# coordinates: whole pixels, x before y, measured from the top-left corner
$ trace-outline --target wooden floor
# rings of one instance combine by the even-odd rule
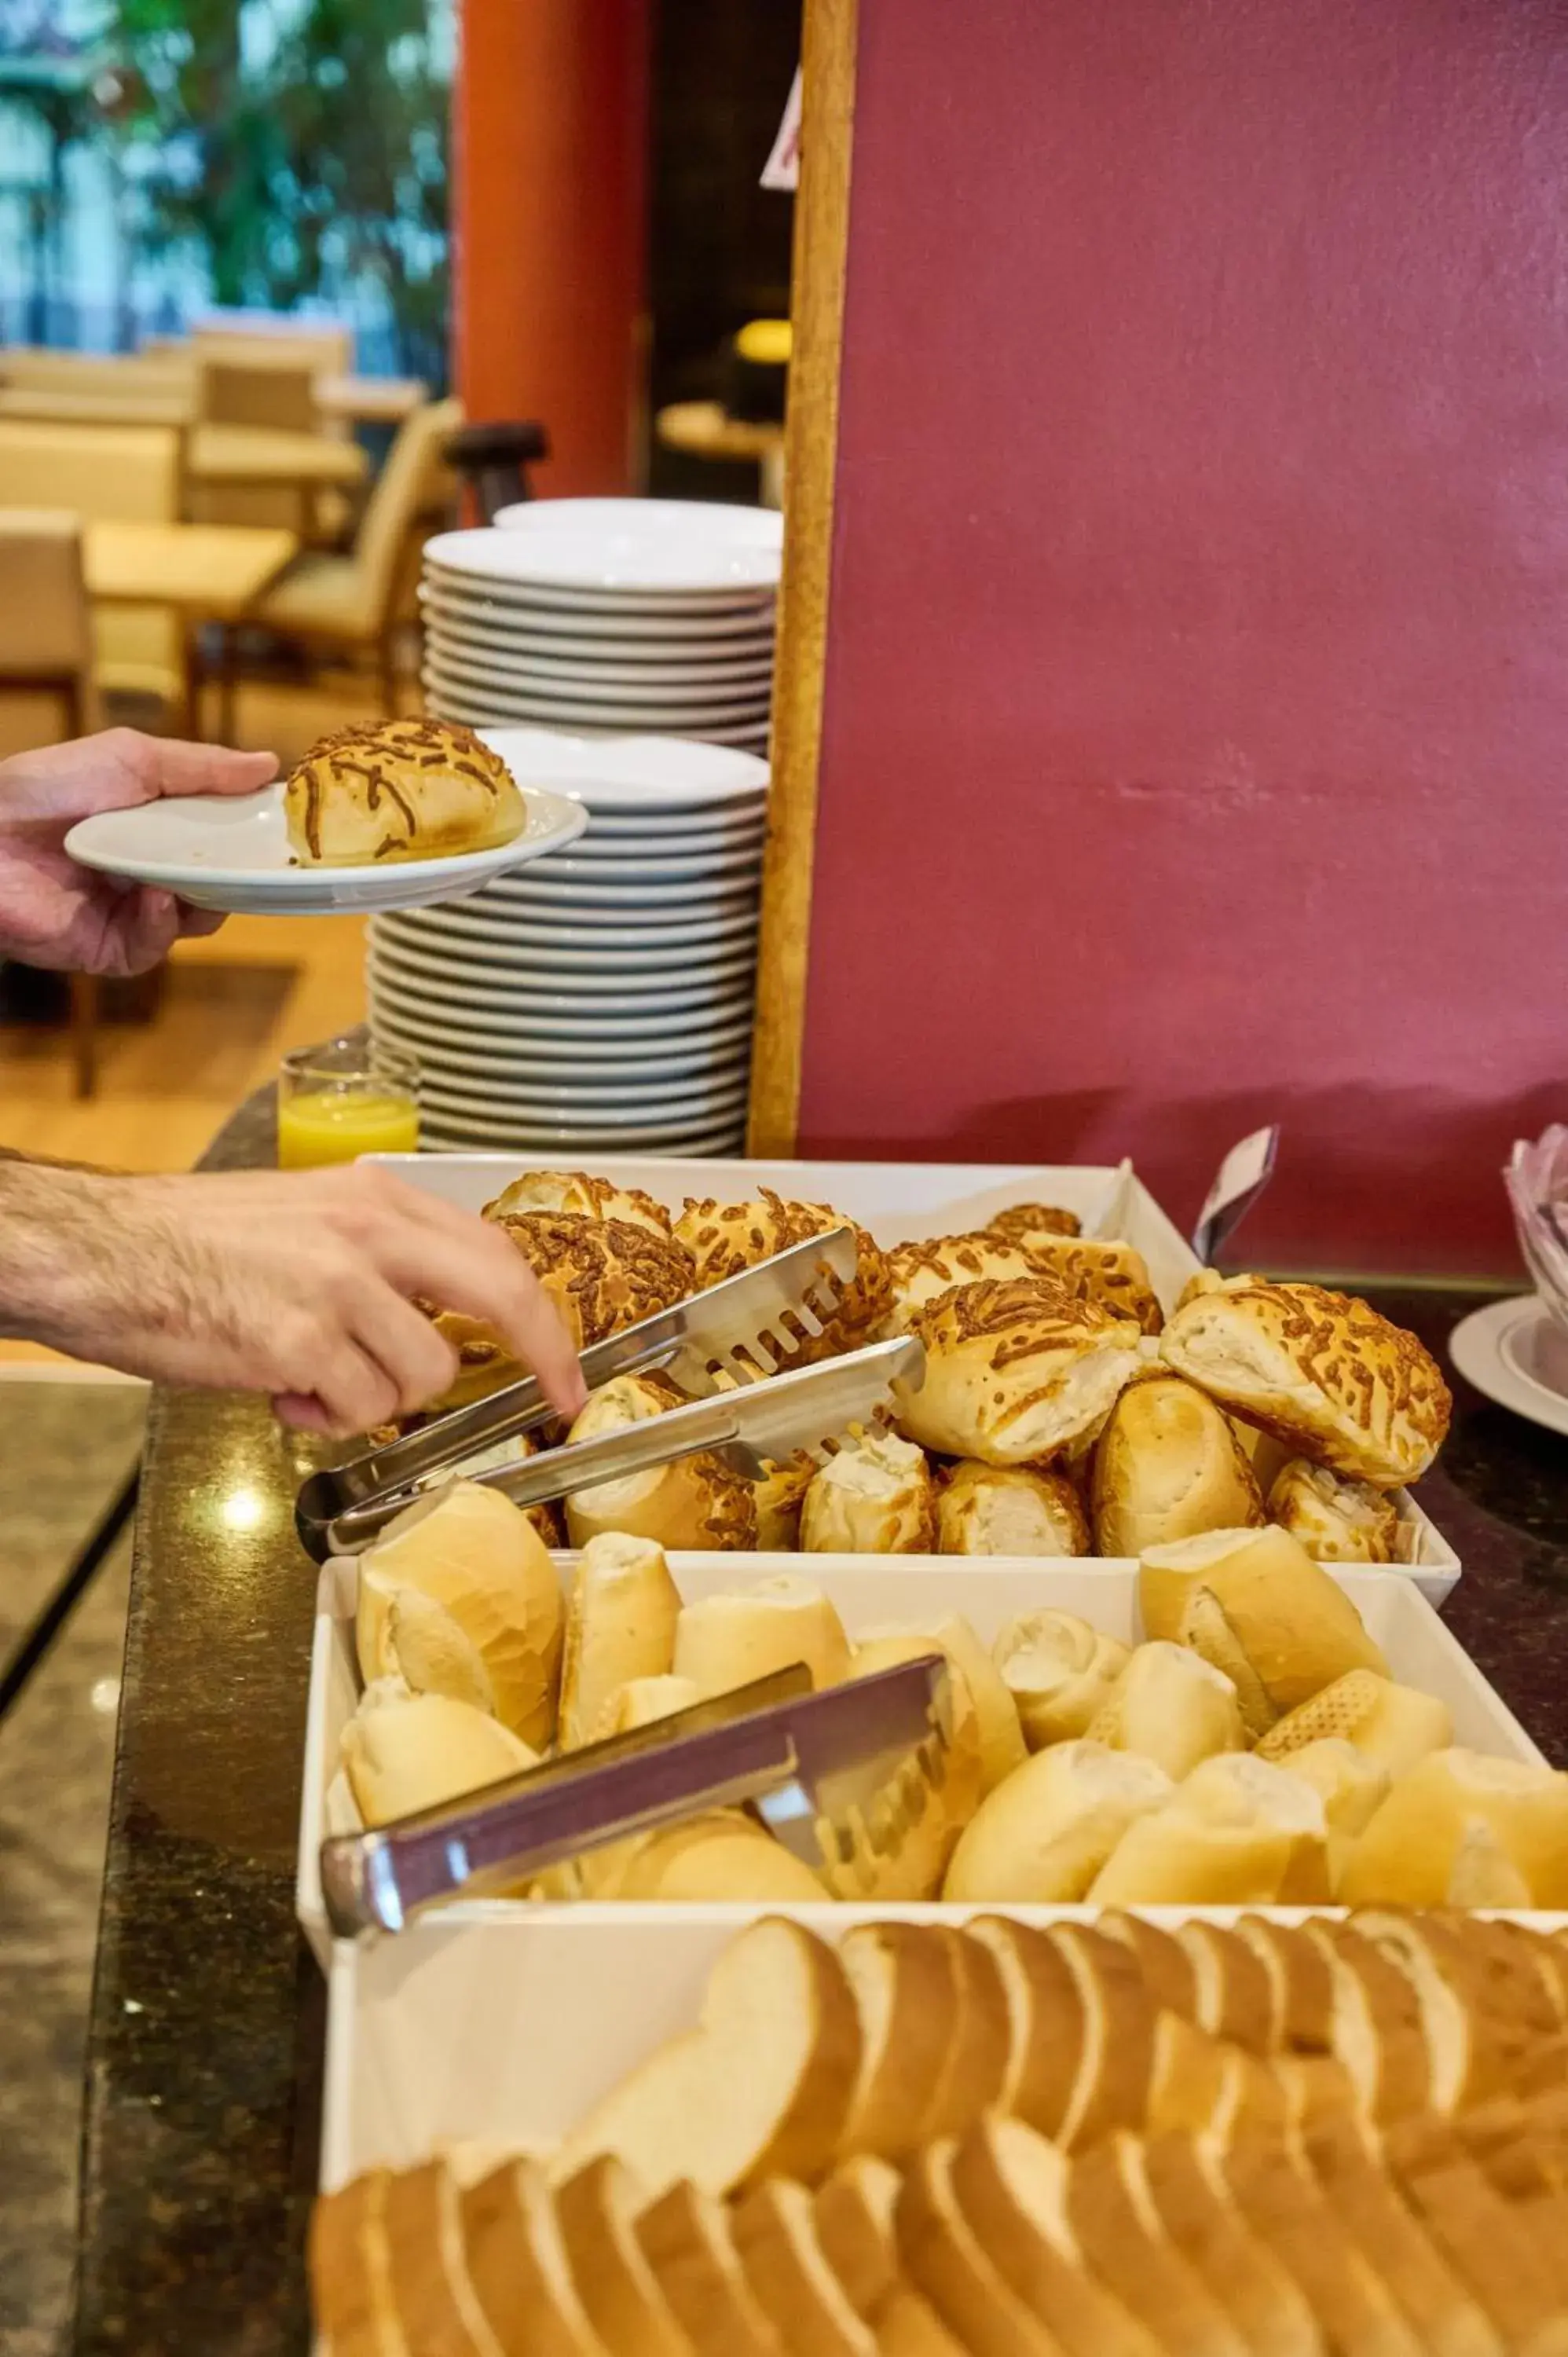
[[[64,1030],[29,1025],[0,1025],[0,1144],[24,1152],[137,1171],[188,1168],[242,1096],[272,1077],[285,1050],[329,1037],[363,1019],[363,920],[353,918],[231,918],[217,936],[180,945],[172,958],[160,1010],[153,1022],[104,1027],[98,1092],[89,1103],[76,1102]],[[326,730],[374,711],[364,686],[346,675],[309,689],[258,688],[242,695],[238,736],[246,746],[269,746],[287,768]],[[0,1340],[0,1361],[36,1361],[48,1355]]]

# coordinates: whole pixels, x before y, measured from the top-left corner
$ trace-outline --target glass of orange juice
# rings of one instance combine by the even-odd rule
[[[414,1152],[419,1143],[418,1063],[413,1058],[373,1042],[366,1032],[358,1032],[284,1057],[277,1091],[278,1167],[305,1169],[348,1162],[371,1152]]]

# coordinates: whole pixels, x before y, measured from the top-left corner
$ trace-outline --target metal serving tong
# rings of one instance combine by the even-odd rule
[[[766,1461],[783,1462],[803,1451],[821,1463],[884,1410],[895,1380],[918,1385],[923,1376],[925,1348],[914,1336],[899,1336],[831,1360],[691,1403],[585,1441],[556,1448],[518,1463],[487,1468],[469,1477],[483,1486],[497,1489],[522,1508],[539,1505],[701,1450],[719,1450],[748,1478],[760,1477]],[[306,1511],[307,1482],[295,1511],[303,1542],[317,1561],[363,1552],[419,1490],[382,1494],[320,1523]]]
[[[321,1881],[328,1915],[336,1932],[398,1932],[425,1909],[458,1896],[480,1897],[526,1882],[553,1864],[708,1809],[751,1805],[776,1836],[816,1872],[826,1870],[839,1897],[871,1889],[877,1862],[897,1855],[942,1791],[950,1763],[950,1698],[946,1661],[935,1653],[814,1695],[808,1669],[798,1664],[647,1727],[586,1747],[474,1793],[367,1833],[330,1837],[320,1847]]]
[[[580,1361],[590,1391],[621,1374],[664,1369],[689,1394],[715,1394],[720,1371],[742,1385],[772,1384],[819,1341],[855,1271],[855,1240],[848,1227],[825,1232],[587,1349]],[[527,1377],[438,1419],[417,1432],[307,1480],[296,1500],[296,1523],[303,1544],[317,1561],[362,1550],[421,1491],[497,1445],[551,1422],[554,1413],[534,1380]],[[911,1372],[895,1346],[885,1362],[861,1351],[805,1370],[814,1375],[838,1369],[859,1370],[848,1384],[806,1394],[785,1409],[812,1425],[821,1412],[833,1419],[809,1437],[777,1446],[765,1416],[755,1429],[696,1428],[664,1449],[679,1410],[630,1428],[653,1442],[650,1451],[607,1464],[585,1454],[626,1441],[623,1434],[550,1452],[547,1458],[481,1470],[474,1478],[502,1488],[521,1504],[533,1504],[695,1448],[736,1442],[774,1458],[832,1436],[882,1400],[894,1375]],[[549,1463],[553,1469],[544,1485],[521,1493],[512,1482]],[[572,1476],[582,1464],[582,1476],[551,1486],[562,1467]]]

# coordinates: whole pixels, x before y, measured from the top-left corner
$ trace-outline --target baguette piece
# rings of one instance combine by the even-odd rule
[[[319,2198],[314,2205],[307,2237],[313,2316],[334,2357],[410,2357],[393,2302],[384,2216],[390,2171],[376,2169],[360,2174],[338,2190]]]
[[[957,2046],[960,1986],[957,1946],[938,1936],[937,1927],[896,1921],[854,1924],[839,1945],[839,1958],[854,1996],[860,2027],[860,2063],[842,2137],[844,2155],[877,2155],[890,2161],[901,2159],[927,2136],[936,2110],[936,2091],[945,2061]]]
[[[1086,2264],[1146,2327],[1169,2357],[1250,2357],[1247,2348],[1196,2270],[1165,2233],[1159,2215],[1136,2167],[1134,2139],[1117,2136],[1076,2158],[1068,2169],[1067,2215]]]
[[[1503,2357],[1502,2342],[1488,2318],[1395,2189],[1382,2167],[1363,2121],[1343,2113],[1315,2126],[1306,2135],[1305,2148],[1312,2170],[1338,2222],[1350,2234],[1369,2264],[1380,2273],[1429,2357]]]
[[[972,1918],[961,1936],[984,1943],[997,1964],[1009,2013],[1011,2054],[999,2108],[1049,2137],[1057,2136],[1074,2099],[1088,2029],[1084,1985],[1061,1948],[1041,1930],[1008,1917],[983,1915]]]
[[[1135,1648],[1087,1730],[1088,1740],[1152,1760],[1178,1782],[1209,1755],[1243,1749],[1245,1738],[1237,1689],[1228,1675],[1183,1644],[1156,1641]]]
[[[687,2181],[673,2183],[639,2215],[636,2228],[638,2241],[665,2299],[699,2357],[779,2357],[786,2346],[754,2295],[731,2236],[729,2215],[720,2201]]]
[[[943,1897],[952,1901],[1063,1901],[1081,1899],[1129,1827],[1140,1815],[1162,1806],[1173,1789],[1164,1770],[1149,1759],[1086,1740],[1039,1752],[985,1799],[960,1837],[943,1884]]]
[[[460,2207],[468,2273],[489,2330],[507,2352],[527,2348],[531,2357],[604,2357],[603,2346],[592,2327],[574,2279],[544,2170],[532,2160],[513,2158],[463,2191]]]
[[[798,1544],[806,1553],[886,1555],[935,1553],[938,1534],[936,1490],[924,1452],[893,1433],[873,1431],[834,1453],[815,1473],[804,1493]]]
[[[746,1550],[756,1543],[756,1507],[751,1480],[733,1470],[720,1453],[707,1449],[578,1491],[566,1500],[566,1520],[573,1545],[583,1548],[596,1535],[617,1533],[642,1536],[674,1551]],[[685,1394],[662,1372],[618,1375],[593,1394],[571,1427],[569,1438],[574,1443],[598,1437],[686,1405]]]
[[[538,1765],[538,1757],[521,1738],[478,1706],[438,1693],[410,1695],[395,1682],[378,1680],[365,1694],[339,1739],[342,1760],[354,1803],[365,1825],[379,1825],[507,1780]]]
[[[678,1619],[671,1667],[676,1675],[691,1679],[703,1696],[725,1693],[798,1662],[808,1665],[817,1690],[841,1682],[850,1673],[851,1651],[839,1615],[821,1588],[791,1574],[767,1578],[741,1593],[711,1595],[684,1606]]]
[[[1536,1909],[1568,1907],[1568,1774],[1524,1762],[1487,1757],[1461,1748],[1430,1753],[1396,1783],[1347,1857],[1341,1888],[1347,1905],[1432,1906],[1444,1903],[1466,1828],[1474,1819],[1485,1823],[1527,1889]]]
[[[938,1492],[938,1550],[944,1555],[1077,1557],[1093,1553],[1092,1534],[1078,1491],[1067,1475],[1054,1469],[1023,1466],[997,1467],[963,1459],[942,1475]]]
[[[681,1601],[661,1547],[652,1540],[610,1532],[589,1540],[575,1566],[567,1604],[562,1672],[558,1736],[562,1749],[576,1748],[593,1738],[610,1696],[629,1681],[660,1678],[671,1672]]]
[[[910,2278],[949,2327],[977,2357],[1060,2357],[1059,2342],[1003,2275],[960,2203],[953,2182],[954,2145],[949,2142],[928,2146],[916,2156],[904,2179],[897,2203],[896,2221],[900,2256]]]
[[[709,2192],[725,2192],[780,2174],[814,2178],[830,2165],[842,2134],[859,2069],[860,2030],[855,2001],[835,1951],[795,1921],[766,1917],[731,1940],[712,1970],[698,2028],[666,2043],[597,2105],[555,2155],[551,2174],[559,2183],[600,2153],[618,2156],[654,2197],[684,2177]]]
[[[1140,1566],[1139,1601],[1145,1634],[1192,1646],[1235,1682],[1249,1737],[1258,1740],[1279,1718],[1350,1670],[1366,1668],[1387,1677],[1388,1662],[1368,1634],[1353,1604],[1329,1576],[1285,1532],[1273,1529],[1219,1531],[1146,1551]]]
[[[1293,2275],[1276,2257],[1268,2241],[1246,2223],[1213,2163],[1206,2168],[1197,2139],[1176,2132],[1144,2138],[1138,2145],[1138,2166],[1165,2229],[1223,2307],[1249,2349],[1276,2357],[1323,2357],[1324,2341],[1309,2304]]]
[[[1386,1769],[1391,1778],[1402,1777],[1425,1754],[1445,1748],[1452,1742],[1452,1717],[1446,1705],[1434,1696],[1393,1682],[1369,1670],[1354,1670],[1340,1677],[1278,1720],[1258,1743],[1260,1756],[1283,1761],[1290,1754],[1323,1739],[1343,1739],[1365,1759]]]
[[[672,1717],[696,1704],[702,1698],[693,1681],[669,1674],[632,1678],[607,1694],[586,1739],[597,1741]]]
[[[1130,1658],[1130,1648],[1074,1613],[1049,1608],[1018,1616],[1004,1627],[993,1642],[993,1658],[1012,1695],[1026,1748],[1033,1752],[1085,1735]]]
[[[920,1640],[927,1650],[942,1652],[968,1695],[975,1712],[982,1794],[991,1792],[1025,1762],[1026,1749],[1015,1696],[967,1618],[951,1611],[923,1623],[905,1625],[895,1631],[865,1632],[861,1650],[876,1644],[884,1634],[905,1640]],[[857,1654],[857,1671],[865,1666]]]
[[[1068,2164],[1058,2148],[1019,2121],[991,2115],[960,2146],[950,2163],[950,2182],[967,2225],[1017,2300],[1046,2328],[1065,2357],[1159,2357],[1160,2344],[1087,2265],[1068,2213]]]
[[[800,2357],[876,2357],[876,2337],[859,2315],[822,2249],[815,2226],[811,2194],[797,2181],[777,2178],[749,2192],[735,2208],[730,2218],[731,2234],[750,2293],[785,2349]]]
[[[1224,1753],[1201,1762],[1162,1806],[1131,1824],[1088,1893],[1098,1905],[1309,1903],[1327,1897],[1326,1827],[1320,1801],[1306,1784],[1246,1753]]]
[[[480,2304],[467,2266],[459,2189],[445,2161],[437,2160],[391,2175],[384,2191],[382,2222],[387,2249],[389,2288],[402,2334],[411,2352],[440,2351],[443,2357],[505,2357]]]
[[[1323,2194],[1310,2169],[1276,2137],[1251,2133],[1239,2136],[1219,2158],[1225,2184],[1247,2223],[1292,2275],[1337,2357],[1422,2357],[1422,2346],[1378,2271],[1368,2261]]]
[[[1123,1389],[1095,1447],[1091,1494],[1096,1552],[1105,1557],[1137,1557],[1147,1548],[1216,1529],[1262,1524],[1262,1499],[1245,1452],[1222,1410],[1202,1392],[1176,1374],[1155,1369]]]
[[[628,1837],[589,1854],[582,1861],[582,1895],[587,1899],[671,1903],[708,1903],[742,1900],[770,1904],[821,1904],[827,1895],[824,1883],[801,1858],[740,1810],[706,1812],[646,1834]]]
[[[666,2299],[635,2232],[636,2218],[645,2205],[641,2189],[622,2164],[611,2156],[601,2156],[555,2190],[555,2210],[572,2276],[590,2322],[610,2357],[693,2357],[693,2346]]]
[[[1397,1328],[1364,1302],[1307,1283],[1272,1284],[1241,1275],[1204,1292],[1177,1310],[1162,1335],[1161,1356],[1226,1407],[1346,1478],[1393,1489],[1427,1471],[1447,1433],[1453,1402],[1435,1361],[1415,1337]]]
[[[1326,1467],[1297,1457],[1287,1461],[1277,1473],[1267,1496],[1268,1518],[1299,1540],[1316,1561],[1386,1565],[1399,1560],[1401,1527],[1397,1499],[1362,1481],[1346,1480]]]
[[[1340,1738],[1329,1736],[1277,1755],[1260,1745],[1255,1756],[1268,1759],[1316,1790],[1323,1805],[1326,1830],[1328,1886],[1331,1893],[1337,1893],[1349,1851],[1385,1798],[1392,1784],[1389,1770]]]

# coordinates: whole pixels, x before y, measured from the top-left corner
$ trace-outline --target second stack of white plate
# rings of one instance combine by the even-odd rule
[[[756,973],[756,937],[768,770],[747,753],[669,737],[585,738],[537,730],[482,730],[522,785],[547,785],[585,802],[589,830],[565,854],[501,878],[467,899],[371,919],[368,972],[371,1031],[420,1059],[423,1142],[436,1148],[498,1146],[541,1152],[642,1151],[694,1155],[736,1153],[744,1136]]]
[[[596,733],[660,732],[766,752],[772,683],[775,608],[781,554],[781,519],[770,511],[694,502],[562,499],[503,509],[495,528],[443,534],[425,544],[423,587],[424,690],[432,712],[476,726],[524,724]]]

